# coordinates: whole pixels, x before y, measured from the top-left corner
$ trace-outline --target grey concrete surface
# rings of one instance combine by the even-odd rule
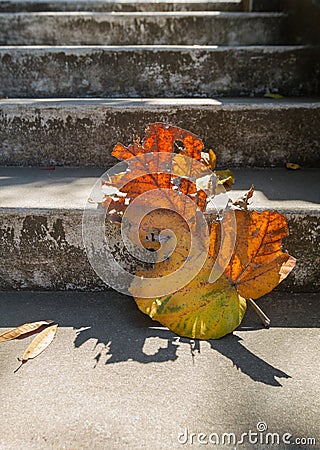
[[[125,11],[130,12],[139,11],[143,12],[162,11],[206,11],[210,10],[217,11],[239,11],[243,10],[243,5],[241,0],[217,0],[213,1],[193,0],[160,0],[162,1],[154,0],[147,2],[144,0],[133,1],[123,0],[71,0],[67,1],[63,0],[0,0],[0,11],[6,12],[33,11],[107,11]]]
[[[207,149],[214,148],[217,154],[218,164],[222,166],[262,167],[283,166],[286,161],[296,162],[306,167],[320,167],[320,100],[314,99],[285,98],[278,100],[258,98],[177,99],[163,98],[127,99],[0,99],[0,165],[83,166],[109,167],[114,164],[114,159],[110,156],[113,146],[118,142],[129,143],[133,135],[143,136],[147,124],[159,121],[171,123],[194,132],[202,138]]]
[[[84,290],[107,289],[106,285],[100,280],[91,267],[86,256],[82,239],[82,215],[84,205],[96,180],[103,173],[103,169],[66,169],[58,168],[53,171],[36,168],[0,168],[1,189],[0,194],[0,289],[67,289]],[[319,291],[320,286],[319,233],[320,226],[319,169],[306,169],[294,172],[284,169],[254,170],[237,169],[235,173],[236,181],[233,198],[243,193],[254,183],[256,190],[251,206],[259,210],[269,209],[283,212],[288,220],[290,235],[284,242],[284,248],[297,258],[297,266],[287,279],[278,288],[285,291]],[[115,225],[107,225],[106,230],[109,247],[102,250],[111,253],[121,266],[133,274],[136,270],[137,262],[124,247],[119,228]]]
[[[248,45],[274,45],[290,43],[286,38],[286,15],[279,13],[238,13],[205,11],[203,12],[109,13],[62,12],[40,13],[6,13],[0,14],[0,45],[151,45],[225,45],[229,46]]]
[[[271,294],[258,302],[271,318],[271,329],[262,329],[256,316],[248,309],[242,325],[234,333],[216,341],[195,341],[177,336],[138,311],[133,299],[113,292],[101,293],[40,292],[18,293],[2,292],[0,302],[0,329],[3,331],[26,322],[50,318],[60,324],[55,340],[42,354],[22,367],[17,373],[13,373],[19,364],[16,358],[22,355],[31,338],[0,343],[1,370],[0,397],[1,410],[0,431],[0,448],[4,450],[75,450],[144,449],[149,450],[195,448],[266,450],[316,450],[320,448],[319,407],[319,296],[314,294]],[[233,433],[238,441],[242,433],[257,432],[257,424],[263,422],[269,428],[257,436],[261,444],[249,444],[247,435],[243,444],[223,445],[202,445],[197,442],[199,433],[217,433],[221,440],[223,433]],[[267,432],[279,434],[280,445],[267,443]],[[188,429],[188,444],[179,444],[178,435]],[[295,439],[315,439],[315,444],[297,445]],[[191,433],[195,433],[194,444],[190,445]],[[283,436],[292,443],[286,445],[282,442]]]
[[[320,48],[300,46],[262,46],[240,47],[206,46],[145,46],[64,46],[50,47],[40,46],[22,47],[4,46],[0,47],[0,97],[92,97],[96,96],[109,97],[196,97],[261,95],[269,91],[276,91],[287,96],[318,95],[319,63]]]

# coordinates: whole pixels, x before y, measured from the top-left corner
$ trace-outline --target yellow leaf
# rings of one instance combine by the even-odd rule
[[[5,332],[0,335],[0,342],[8,341],[33,332],[42,327],[45,326],[52,324],[53,322],[52,320],[49,320],[45,321],[40,321],[31,323],[27,323],[13,329],[9,330]]]
[[[209,151],[209,161],[211,170],[214,170],[216,166],[216,156],[215,152],[211,149]]]
[[[218,184],[223,185],[225,189],[230,189],[234,183],[235,182],[235,178],[233,172],[228,169],[226,170],[221,170],[215,171],[215,173],[218,177],[219,179]]]
[[[268,93],[264,94],[264,96],[265,98],[280,99],[284,98],[284,96],[280,94],[274,93]]]
[[[135,298],[137,304],[140,310],[181,336],[200,339],[218,339],[233,331],[241,322],[246,309],[246,301],[237,292],[224,274],[218,280],[213,283],[209,283],[208,281],[215,259],[209,256],[206,261],[202,269],[194,279],[181,289],[171,294],[157,298]]]
[[[176,225],[176,233],[181,244],[171,256],[163,261],[155,264],[151,271],[138,271],[136,276],[158,278],[164,287],[167,282],[167,295],[152,297],[154,281],[145,284],[145,291],[138,297],[135,293],[140,281],[135,280],[130,288],[140,310],[178,334],[192,338],[205,339],[217,339],[231,332],[240,324],[246,308],[246,299],[252,298],[256,299],[269,292],[281,282],[291,271],[295,264],[295,259],[281,250],[282,240],[288,233],[287,221],[280,213],[269,211],[259,213],[255,211],[238,210],[226,212],[223,221],[213,223],[210,232],[209,255],[199,272],[192,278],[189,271],[184,273],[186,282],[178,290],[173,287],[167,275],[175,272],[188,257],[189,246],[187,240],[189,233],[189,228]],[[220,277],[212,283],[209,282],[211,271],[218,265],[222,269]],[[225,262],[228,252],[230,259],[225,268]],[[166,217],[168,229],[173,225]],[[221,239],[224,240],[223,250],[221,253]],[[224,234],[219,226],[224,223]],[[233,244],[234,234],[237,238]],[[200,251],[201,240],[198,247]]]
[[[285,165],[287,169],[292,170],[297,170],[301,168],[301,166],[295,163],[288,162],[287,161]]]

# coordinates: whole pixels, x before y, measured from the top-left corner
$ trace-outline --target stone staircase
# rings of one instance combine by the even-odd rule
[[[280,2],[255,1],[252,8],[240,1],[179,1],[139,2],[117,1],[0,0],[0,237],[0,286],[1,290],[32,289],[62,290],[69,289],[93,290],[106,288],[90,268],[83,248],[81,231],[82,209],[96,178],[116,162],[111,156],[112,147],[119,141],[127,144],[134,134],[142,135],[146,124],[157,121],[166,121],[190,130],[202,137],[207,147],[216,149],[219,165],[235,169],[237,195],[255,183],[256,191],[253,206],[260,209],[277,209],[287,216],[291,230],[285,246],[298,260],[297,268],[279,288],[287,291],[310,292],[319,290],[319,245],[320,213],[319,178],[320,150],[319,47],[302,43],[290,30],[290,14],[281,10]],[[302,171],[287,171],[283,165],[288,161],[302,164]],[[264,98],[266,93],[282,94],[282,99]]]
[[[122,0],[0,0],[0,333],[24,323],[50,318],[60,325],[55,340],[46,351],[14,373],[30,339],[0,343],[0,401],[3,417],[0,423],[0,450],[110,450],[172,450],[184,448],[204,448],[200,435],[236,436],[240,439],[206,447],[225,448],[302,450],[319,448],[319,308],[320,152],[319,49],[305,34],[294,33],[296,20],[286,7],[301,0],[162,0],[149,2]],[[89,266],[82,240],[82,218],[84,204],[96,179],[116,162],[110,155],[115,142],[130,143],[132,135],[143,135],[146,124],[161,120],[186,128],[203,138],[206,148],[214,148],[221,168],[232,168],[236,176],[235,197],[254,184],[256,189],[252,205],[257,209],[276,209],[286,214],[291,232],[284,245],[298,260],[296,268],[277,290],[260,300],[263,310],[271,319],[271,328],[266,331],[250,307],[239,329],[220,340],[204,342],[180,338],[139,311],[133,299],[108,289]],[[303,169],[291,172],[284,168],[285,161],[300,163]],[[185,446],[178,439],[187,429],[190,439]],[[270,92],[284,95],[279,99],[263,97]],[[259,444],[242,437],[259,435]],[[279,445],[265,438],[279,436]]]

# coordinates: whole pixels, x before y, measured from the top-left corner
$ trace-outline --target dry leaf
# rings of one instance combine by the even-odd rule
[[[253,196],[254,186],[243,196],[235,201],[225,213],[219,215],[211,225],[209,238],[200,225],[200,218],[211,196],[218,194],[224,187],[230,188],[234,181],[234,175],[229,171],[216,172],[219,178],[212,171],[216,165],[215,152],[203,153],[203,144],[199,137],[183,129],[160,123],[155,123],[148,126],[143,142],[137,139],[128,148],[118,143],[112,154],[121,160],[126,160],[129,168],[111,176],[104,187],[113,189],[106,190],[106,207],[111,205],[115,213],[121,215],[126,211],[128,235],[133,243],[139,240],[146,249],[159,251],[155,255],[154,264],[150,270],[143,268],[137,271],[130,289],[140,310],[181,336],[203,339],[216,339],[230,333],[240,324],[246,309],[246,299],[256,299],[269,292],[287,276],[295,265],[295,259],[281,250],[282,240],[288,233],[286,218],[277,212],[265,211],[261,213],[248,210],[249,199]],[[165,192],[156,205],[148,195],[140,196],[154,189]],[[141,196],[141,202],[131,215],[129,206],[132,200],[138,201]],[[140,211],[147,211],[151,203],[154,210],[139,217]],[[140,223],[139,234],[132,224]],[[173,154],[167,167],[168,154]],[[179,192],[179,199],[170,195]],[[162,292],[161,296],[155,297],[155,292]],[[184,155],[190,157],[189,161],[185,161]],[[189,180],[189,174],[196,175]],[[197,168],[197,164],[205,168]]]
[[[140,310],[181,336],[200,339],[217,339],[231,332],[240,324],[246,309],[246,301],[242,297],[238,295],[236,288],[232,286],[227,278],[224,274],[220,276],[218,280],[213,283],[208,282],[209,277],[215,260],[209,256],[201,270],[194,279],[181,289],[171,294],[162,297],[154,298],[135,298],[137,304]],[[175,266],[174,260],[170,269],[174,270]]]
[[[219,179],[218,184],[221,185],[227,190],[231,189],[231,188],[235,181],[235,178],[233,172],[228,169],[226,170],[219,170],[215,171],[215,172]]]
[[[181,128],[161,123],[155,123],[148,126],[144,140],[136,139],[133,144],[127,147],[118,143],[114,148],[112,155],[121,160],[129,161],[130,167],[125,169],[121,172],[113,175],[104,184],[105,200],[102,204],[107,210],[107,218],[112,221],[116,220],[121,221],[124,212],[130,203],[143,193],[157,189],[170,190],[184,194],[192,199],[196,206],[201,210],[205,209],[207,196],[214,194],[216,185],[210,179],[210,187],[199,188],[196,181],[207,173],[212,173],[209,169],[210,163],[206,164],[202,157],[203,144],[200,138],[194,134]],[[175,209],[176,204],[172,204],[171,198],[167,198],[162,206]],[[215,156],[212,150],[208,157],[212,161]],[[173,156],[171,160],[167,158],[169,153]],[[107,190],[112,188],[112,195]],[[181,214],[186,214],[183,207]],[[170,163],[168,168],[168,160]]]
[[[9,330],[5,332],[0,335],[0,342],[8,341],[14,339],[19,338],[19,337],[24,335],[29,334],[44,326],[52,324],[53,322],[52,320],[48,320],[46,321],[40,321],[31,323],[27,323],[13,329]]]
[[[228,266],[225,271],[231,283],[236,286],[238,293],[246,299],[251,298],[256,299],[268,293],[272,290],[288,275],[295,265],[296,260],[287,253],[282,252],[282,239],[288,235],[288,228],[286,218],[277,212],[271,211],[264,211],[260,213],[255,211],[245,211],[237,210],[234,211],[236,218],[236,241],[234,251]]]
[[[287,169],[292,170],[297,170],[301,168],[301,166],[295,163],[288,162],[287,161],[285,165]]]
[[[215,263],[224,260],[225,255],[220,254],[221,241],[220,222],[212,224],[210,235],[210,246],[209,255],[199,274],[182,288],[171,294],[155,298],[149,298],[139,297],[135,299],[140,310],[181,336],[203,339],[217,339],[231,332],[241,323],[246,307],[246,299],[252,298],[256,299],[271,291],[276,286],[288,275],[295,265],[295,259],[281,250],[281,242],[288,232],[286,218],[277,212],[266,211],[259,213],[255,211],[237,210],[225,212],[224,220],[227,224],[224,240],[232,239],[232,231],[236,231],[236,240],[230,261],[221,276],[213,283],[209,283],[209,277]],[[155,264],[153,270],[137,272],[137,276],[161,278],[165,275],[175,272],[187,257],[188,247],[183,245],[178,252],[174,252],[170,259]],[[146,285],[145,295],[152,295],[152,282],[150,286]],[[236,230],[232,230],[232,222],[231,217],[234,213],[236,221]],[[181,235],[189,232],[184,228],[180,227],[180,239],[185,242]],[[139,282],[135,280],[130,289],[133,294]],[[172,225],[166,217],[169,229]],[[228,241],[224,246],[229,251]],[[166,283],[164,277],[162,283]]]
[[[58,325],[52,325],[47,328],[37,335],[33,340],[24,353],[21,360],[21,364],[15,372],[20,368],[22,364],[26,363],[30,359],[32,359],[36,357],[40,354],[50,345],[54,338],[58,327]]]
[[[265,98],[280,99],[284,98],[284,96],[280,94],[274,93],[268,93],[264,94],[264,96]]]
[[[244,210],[246,210],[248,209],[249,199],[253,197],[254,191],[254,186],[253,184],[248,192],[247,192],[242,196],[237,199],[233,202],[233,206],[238,207]]]

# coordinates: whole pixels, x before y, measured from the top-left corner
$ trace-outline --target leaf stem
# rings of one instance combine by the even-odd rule
[[[254,301],[250,298],[247,300],[248,302],[259,317],[265,327],[269,328],[271,323],[270,319],[268,317]]]

